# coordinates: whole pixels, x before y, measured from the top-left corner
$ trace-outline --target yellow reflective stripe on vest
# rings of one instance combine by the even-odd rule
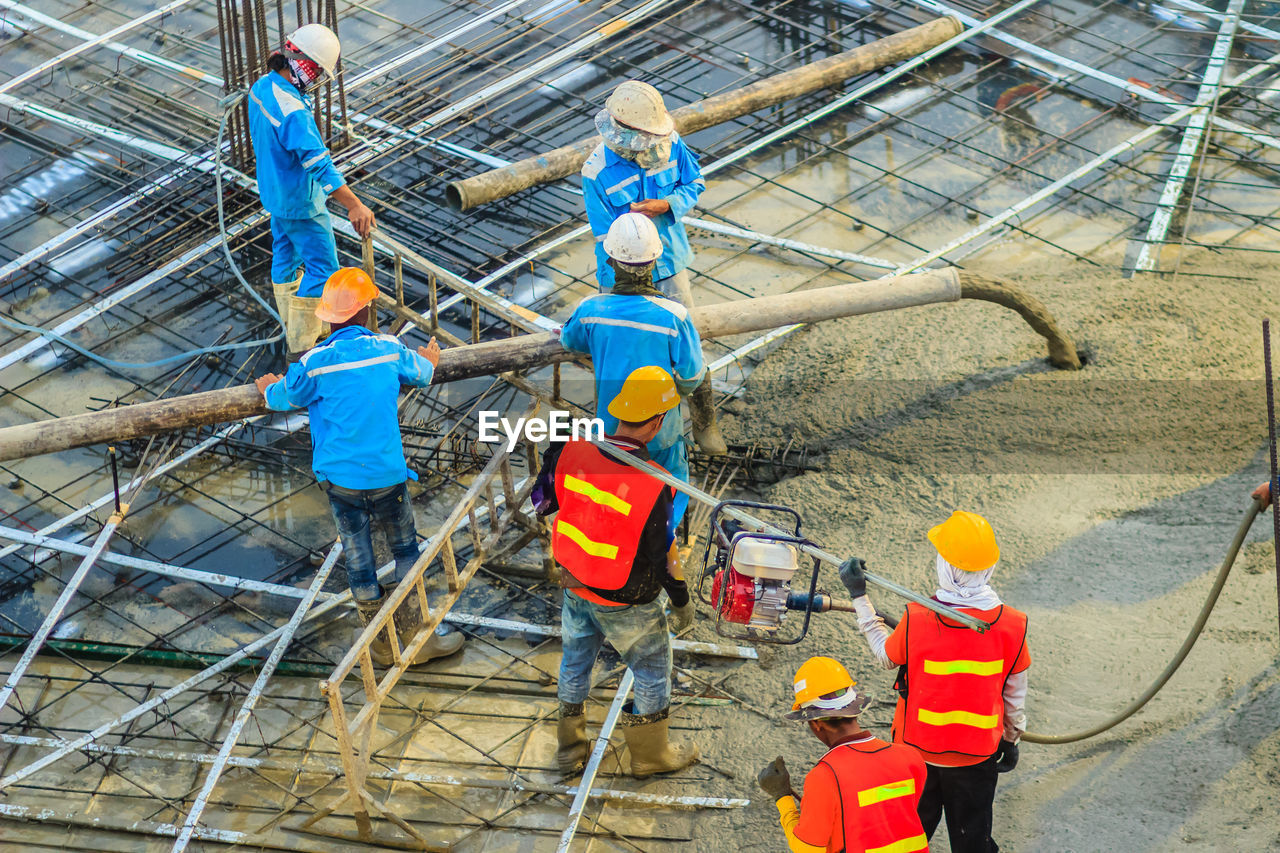
[[[925,659],[923,663],[923,673],[935,675],[968,674],[983,676],[999,675],[1003,670],[1003,660],[986,661],[970,660],[960,660],[938,661]]]
[[[931,725],[940,726],[953,724],[962,725],[985,729],[995,729],[999,723],[998,715],[984,715],[963,711],[952,711],[940,713],[921,708],[918,712],[918,718],[920,722]]]
[[[916,790],[914,777],[858,791],[857,796],[859,806],[864,807],[892,799],[913,794]]]
[[[592,556],[600,557],[606,559],[615,559],[618,554],[618,546],[596,542],[587,537],[584,533],[569,523],[557,518],[556,525],[556,531],[562,534],[575,543],[584,551]]]
[[[587,482],[566,474],[563,483],[564,487],[568,490],[584,496],[595,503],[612,509],[624,515],[629,515],[633,505],[613,494],[605,491]]]
[[[866,848],[866,853],[912,853],[920,850],[927,849],[928,839],[924,833],[914,837],[900,840],[887,845],[873,848]]]

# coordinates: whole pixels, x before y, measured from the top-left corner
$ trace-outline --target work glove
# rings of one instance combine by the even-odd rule
[[[760,788],[775,801],[788,796],[794,796],[791,784],[791,780],[783,758],[778,756],[761,770],[757,778]]]
[[[1019,750],[1018,743],[1002,740],[995,755],[997,772],[1002,773],[1009,772],[1016,768],[1019,758]]]
[[[852,598],[858,598],[866,595],[867,591],[865,573],[866,563],[863,559],[854,557],[843,562],[838,570],[840,578]]]
[[[693,600],[690,598],[683,605],[679,606],[672,605],[671,614],[671,631],[675,634],[679,634],[693,624],[695,617],[695,609]]]

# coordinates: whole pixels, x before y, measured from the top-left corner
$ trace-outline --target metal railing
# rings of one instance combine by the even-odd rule
[[[530,475],[518,486],[512,470],[512,455],[524,452],[531,472],[537,470],[536,446],[526,440],[510,451],[497,451],[439,527],[426,548],[329,676],[320,686],[332,716],[347,791],[331,805],[315,813],[303,825],[304,829],[346,805],[351,809],[361,840],[373,841],[370,807],[420,843],[427,843],[407,822],[377,804],[364,785],[370,773],[371,741],[382,706],[456,602],[512,522],[545,537],[540,524],[520,510],[533,488],[535,477]],[[416,635],[403,643],[396,630],[394,616],[401,606],[420,608],[421,626]],[[384,630],[389,640],[393,661],[378,678],[370,647]],[[363,686],[363,702],[353,716],[349,716],[342,690],[345,680],[355,673]],[[472,550],[469,560],[460,568],[453,539],[465,522]],[[433,603],[429,594],[427,571],[438,559],[443,569],[443,589]],[[481,502],[488,511],[488,530],[483,532],[476,512]],[[525,416],[535,415],[539,406],[534,406]]]

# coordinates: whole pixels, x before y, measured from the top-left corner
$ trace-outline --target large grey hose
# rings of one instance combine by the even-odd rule
[[[1103,722],[1085,731],[1061,735],[1050,735],[1028,732],[1021,735],[1024,741],[1041,744],[1064,744],[1076,742],[1096,736],[1114,727],[1136,713],[1152,698],[1157,694],[1182,664],[1202,632],[1223,588],[1238,553],[1253,522],[1262,510],[1260,502],[1255,498],[1238,529],[1211,589],[1194,624],[1176,655],[1145,692],[1121,711]]]

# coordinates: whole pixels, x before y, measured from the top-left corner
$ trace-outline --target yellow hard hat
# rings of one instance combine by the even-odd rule
[[[946,521],[930,529],[927,536],[938,552],[949,564],[964,571],[975,572],[986,570],[999,560],[1000,552],[992,528],[985,518],[975,513],[964,511],[955,511]]]
[[[855,683],[844,666],[835,659],[824,656],[813,656],[801,665],[797,671],[793,683],[795,698],[791,713],[786,715],[789,720],[808,720],[845,717],[856,717],[869,703],[869,699],[861,695],[855,688]]]
[[[378,289],[364,269],[353,267],[343,267],[332,274],[326,282],[322,293],[321,300],[314,313],[319,319],[331,323],[343,323],[376,298],[378,294]]]
[[[658,366],[645,366],[636,369],[626,379],[619,393],[607,406],[607,413],[621,421],[642,422],[678,406],[680,398],[671,374]]]

